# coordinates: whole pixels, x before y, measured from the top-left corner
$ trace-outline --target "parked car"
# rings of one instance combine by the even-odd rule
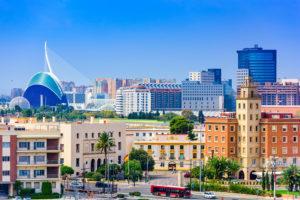
[[[22,199],[24,200],[31,200],[31,197],[29,196],[27,196]]]
[[[233,182],[232,180],[233,184],[237,184],[238,182],[238,180],[233,180]]]
[[[71,182],[70,184],[72,187],[83,188],[83,183],[76,181]]]
[[[15,196],[14,200],[21,200],[23,199],[19,196]]]
[[[204,198],[211,199],[215,199],[216,197],[216,195],[212,192],[205,192],[204,194]]]
[[[262,178],[261,177],[257,177],[256,180],[257,182],[261,182]]]
[[[185,178],[190,178],[191,174],[190,172],[186,172],[184,175]]]
[[[100,187],[102,188],[105,187],[108,187],[108,183],[100,181],[97,181],[95,185],[95,187],[101,188]]]

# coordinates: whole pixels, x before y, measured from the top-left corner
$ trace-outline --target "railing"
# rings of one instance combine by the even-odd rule
[[[61,146],[47,146],[47,150],[61,150],[60,147]]]
[[[26,176],[18,176],[17,179],[46,179],[46,176],[44,175],[39,176],[35,175],[34,176],[26,175],[28,176],[24,175]]]
[[[49,160],[45,161],[28,161],[22,162],[18,161],[17,164],[18,165],[38,165],[53,164],[60,164],[58,160]]]
[[[59,175],[57,174],[47,174],[47,178],[59,178]]]
[[[47,164],[59,164],[59,161],[57,160],[47,160]]]
[[[54,150],[60,150],[62,149],[58,146],[48,146],[46,147],[33,147],[35,148],[25,147],[23,148],[21,147],[22,148],[18,147],[17,150],[20,151],[39,151]]]

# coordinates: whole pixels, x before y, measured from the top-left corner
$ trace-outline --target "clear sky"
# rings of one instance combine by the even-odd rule
[[[19,87],[24,88],[32,75],[43,70],[45,65],[44,54],[44,41],[47,40],[50,51],[50,58],[55,73],[62,80],[74,79],[76,83],[84,83],[97,77],[135,77],[176,78],[179,82],[187,77],[189,71],[197,71],[212,67],[220,67],[223,71],[223,78],[231,78],[235,80],[235,71],[237,67],[237,55],[236,50],[258,44],[264,48],[277,50],[278,72],[278,77],[299,78],[300,68],[300,0],[160,0],[138,0],[134,1],[122,0],[69,1],[65,0],[58,1],[54,0],[0,0],[0,67],[1,71],[0,86],[0,93],[9,94],[11,87]]]

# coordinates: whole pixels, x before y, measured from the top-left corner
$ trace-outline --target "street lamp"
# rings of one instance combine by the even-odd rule
[[[202,134],[201,132],[199,137],[200,139],[200,157],[199,166],[200,164],[199,169],[199,186],[200,192],[202,191],[201,188],[202,190],[201,185],[201,180],[202,176],[201,178],[201,173],[202,159],[201,161],[202,157],[202,146],[201,142]]]
[[[281,164],[281,162],[276,160],[280,159],[277,157],[270,156],[270,161],[268,161],[268,163],[274,170],[274,200],[276,199],[276,187],[275,189],[276,183],[276,166],[282,165]]]

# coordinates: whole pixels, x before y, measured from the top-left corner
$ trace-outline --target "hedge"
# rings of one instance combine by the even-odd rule
[[[52,186],[51,182],[47,181],[43,182],[42,181],[42,186],[41,191],[42,189],[42,194],[47,195],[51,195],[52,193]]]
[[[23,196],[34,194],[35,193],[35,189],[33,188],[22,188],[20,192],[20,195],[25,195]]]
[[[33,199],[58,199],[62,197],[62,195],[56,193],[49,195],[44,195],[41,193],[33,193],[35,194],[27,195],[20,195],[21,198],[23,198],[27,196],[30,196],[32,200]],[[14,196],[10,196],[8,197],[9,199],[16,198]]]

